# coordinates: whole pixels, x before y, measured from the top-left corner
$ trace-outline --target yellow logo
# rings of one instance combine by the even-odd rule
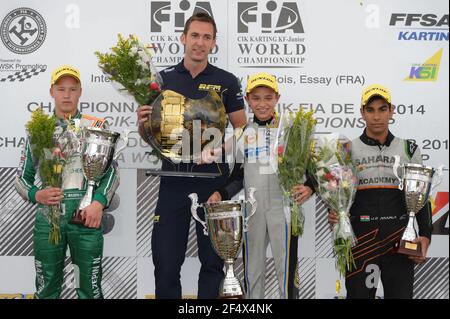
[[[438,72],[440,67],[440,63],[443,51],[443,49],[438,50],[433,56],[428,59],[422,64],[413,64],[410,70],[409,76],[404,79],[406,81],[414,81],[418,82],[431,81],[436,81],[438,76]]]
[[[200,84],[198,88],[199,90],[204,91],[215,91],[219,93],[220,93],[221,89],[221,85],[205,84]]]

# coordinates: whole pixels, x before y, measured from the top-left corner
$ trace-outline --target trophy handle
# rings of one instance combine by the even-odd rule
[[[246,232],[248,231],[248,224],[250,219],[255,213],[257,208],[257,204],[256,200],[254,196],[254,192],[257,190],[253,187],[250,187],[248,190],[248,196],[249,198],[247,202],[251,205],[251,211],[250,215],[245,218],[244,223],[243,231]]]
[[[88,206],[92,203],[93,197],[94,188],[96,184],[94,181],[90,180],[88,180],[88,186],[85,194],[80,202],[78,209],[78,210],[82,210]]]
[[[232,141],[232,150],[233,154],[232,159],[232,163],[230,166],[229,173],[230,177],[232,173],[236,164],[237,158],[236,160],[237,154],[237,145],[240,139],[243,135],[246,125],[243,125],[245,126],[235,128],[233,132],[233,135],[231,139]],[[227,154],[227,150],[226,143],[228,142],[225,142],[224,147],[224,153]]]
[[[191,206],[191,213],[195,220],[199,222],[203,225],[203,229],[204,235],[208,235],[207,225],[205,221],[201,220],[197,213],[197,209],[200,207],[204,207],[203,206],[202,204],[198,204],[198,195],[195,193],[191,193],[191,194],[187,196],[190,198],[192,203]]]
[[[395,161],[393,167],[393,172],[396,177],[399,181],[399,186],[397,187],[401,190],[403,190],[403,179],[400,178],[398,174],[398,168],[401,166],[400,161],[400,157],[397,155],[395,155]]]
[[[113,158],[115,160],[117,160],[118,157],[121,153],[128,145],[128,136],[130,132],[130,130],[126,129],[124,129],[123,134],[123,138],[121,135],[120,139],[124,142],[124,145],[116,150],[115,154]]]
[[[436,173],[433,177],[432,182],[431,192],[435,192],[434,191],[441,183],[443,179],[443,171],[444,165],[441,165],[437,168]]]

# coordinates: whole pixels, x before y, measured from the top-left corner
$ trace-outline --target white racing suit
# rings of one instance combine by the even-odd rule
[[[246,193],[250,187],[256,188],[255,197],[257,204],[257,210],[249,222],[249,230],[245,233],[243,253],[245,272],[245,283],[247,290],[247,297],[253,299],[261,299],[265,297],[265,291],[266,267],[267,263],[266,252],[269,242],[271,247],[278,285],[280,299],[297,298],[298,291],[294,284],[297,257],[298,237],[291,236],[290,212],[285,210],[283,203],[283,195],[277,176],[269,159],[276,136],[276,128],[268,128],[265,124],[271,121],[261,122],[255,118],[253,123],[248,124],[240,140],[243,145],[238,145],[238,153],[243,150],[244,156],[243,160],[237,155],[236,163],[228,183],[226,187],[218,190],[224,200],[231,198],[241,189],[244,183]],[[277,160],[276,156],[271,160]]]

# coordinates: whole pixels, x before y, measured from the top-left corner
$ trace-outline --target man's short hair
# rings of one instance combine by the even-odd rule
[[[187,35],[190,25],[193,21],[196,21],[210,23],[213,27],[214,30],[213,35],[214,40],[216,38],[217,30],[216,24],[214,19],[209,14],[201,12],[199,12],[190,17],[186,22],[185,25],[183,32],[184,35]]]

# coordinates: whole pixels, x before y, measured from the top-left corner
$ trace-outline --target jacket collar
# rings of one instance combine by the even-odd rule
[[[371,138],[368,135],[367,137],[366,129],[364,129],[364,131],[362,135],[360,136],[360,140],[364,143],[371,146],[390,146],[391,143],[395,137],[389,130],[388,133],[386,140],[384,144],[380,143],[378,140]]]
[[[260,126],[265,126],[269,124],[273,121],[273,117],[270,118],[270,119],[263,121],[259,120],[255,115],[253,118],[253,122],[259,125]]]
[[[60,125],[64,124],[66,121],[66,119],[62,119],[57,117],[55,111],[53,112],[53,116],[57,118],[57,123]],[[76,114],[72,117],[71,116],[71,120],[76,119],[81,119],[82,117],[82,116],[81,112],[77,109],[77,110]]]
[[[184,65],[184,58],[180,63],[175,66],[176,71],[180,73],[190,73],[189,70],[186,69]],[[206,68],[199,74],[204,74],[208,75],[213,73],[213,68],[211,64],[209,63],[208,62]]]

